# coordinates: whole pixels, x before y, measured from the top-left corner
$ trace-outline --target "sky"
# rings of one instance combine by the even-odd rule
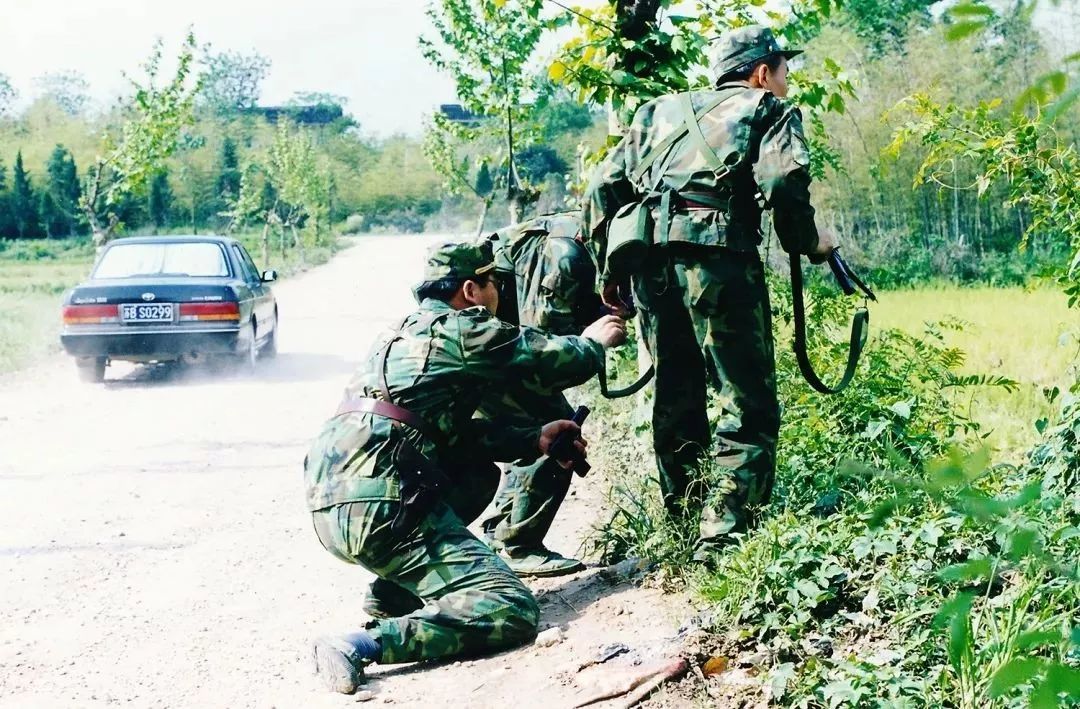
[[[282,103],[298,91],[320,91],[347,97],[347,109],[369,134],[386,137],[397,133],[420,134],[424,115],[433,112],[439,104],[456,102],[452,81],[429,67],[417,48],[417,35],[431,32],[424,10],[428,0],[21,0],[0,0],[0,72],[9,76],[25,103],[35,95],[34,78],[44,73],[77,70],[87,78],[95,101],[103,106],[126,88],[123,71],[137,75],[156,38],[161,37],[173,51],[178,46],[188,26],[192,26],[200,43],[210,42],[217,51],[259,52],[272,61],[270,73],[263,85],[262,104]],[[1044,2],[1036,21],[1054,44],[1076,46],[1078,0],[1065,0],[1060,7]],[[575,0],[574,5],[593,5],[599,0]]]
[[[263,85],[262,104],[285,102],[295,91],[321,91],[345,96],[349,101],[345,109],[357,118],[365,132],[382,136],[420,133],[423,117],[441,104],[455,102],[453,83],[426,64],[417,47],[417,36],[429,27],[424,12],[426,0],[67,0],[0,0],[0,73],[8,75],[24,102],[35,94],[34,78],[48,72],[78,70],[88,79],[94,99],[102,105],[125,88],[122,72],[136,75],[158,36],[175,52],[190,24],[199,43],[210,42],[216,50],[263,53],[273,64]]]

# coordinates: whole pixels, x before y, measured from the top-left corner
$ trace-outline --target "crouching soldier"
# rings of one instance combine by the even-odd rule
[[[465,528],[491,499],[499,477],[493,460],[518,460],[545,453],[560,432],[579,433],[571,421],[555,421],[542,425],[472,417],[483,395],[512,381],[526,382],[538,391],[556,391],[585,382],[602,367],[604,349],[625,340],[625,322],[611,316],[598,319],[578,337],[550,337],[537,330],[509,325],[495,318],[499,294],[490,247],[447,243],[430,252],[423,281],[415,290],[420,307],[380,340],[348,385],[338,413],[325,425],[304,462],[307,502],[319,540],[336,557],[362,566],[376,575],[364,607],[375,619],[351,635],[316,640],[314,648],[316,671],[333,691],[354,692],[367,663],[398,663],[475,654],[521,645],[534,638],[540,611],[531,593],[493,551]]]
[[[595,291],[596,269],[586,248],[581,242],[581,220],[578,212],[542,216],[501,230],[490,238],[495,250],[495,267],[501,286],[498,316],[503,321],[539,329],[551,335],[579,335],[601,312],[601,301]],[[510,464],[497,497],[483,516],[482,526],[489,544],[504,552],[507,565],[520,576],[557,576],[582,570],[583,563],[545,548],[543,541],[568,491],[573,474],[550,458],[533,453]],[[479,413],[490,418],[523,417],[536,423],[569,418],[574,411],[561,392],[539,392],[525,384],[503,388],[483,400]]]

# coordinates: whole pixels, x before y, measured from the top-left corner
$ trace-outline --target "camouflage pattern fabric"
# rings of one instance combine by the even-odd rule
[[[380,397],[379,353],[393,341],[387,364],[387,380],[393,402],[419,416],[439,436],[439,444],[409,428],[402,434],[425,456],[445,468],[452,468],[454,461],[481,458],[508,462],[535,454],[539,425],[528,421],[512,424],[473,417],[483,397],[512,383],[534,393],[550,395],[579,384],[596,375],[603,363],[603,349],[597,342],[576,336],[558,337],[503,323],[479,306],[458,311],[442,301],[427,298],[416,312],[406,318],[399,331],[384,334],[346,387],[344,398]],[[307,508],[312,511],[342,503],[383,497],[370,491],[370,479],[393,478],[393,454],[398,439],[389,419],[365,413],[352,413],[330,419],[313,443],[305,470]]]
[[[581,230],[580,213],[574,212],[542,216],[501,230],[493,236],[496,268],[503,274],[509,274],[514,284],[515,300],[506,299],[513,312],[506,312],[500,304],[499,316],[506,321],[537,328],[554,335],[575,335],[600,315],[600,302],[595,293],[596,269],[585,246],[576,239]]]
[[[666,260],[653,260],[634,283],[643,337],[655,367],[655,390],[652,415],[655,452],[665,504],[673,517],[700,510],[699,547],[702,554],[724,543],[729,533],[746,531],[755,509],[768,501],[773,483],[779,418],[769,300],[762,263],[755,254],[728,253],[689,246]],[[724,474],[720,485],[709,489],[698,470],[703,463]],[[709,408],[716,424],[710,429]]]
[[[330,419],[312,445],[305,463],[306,499],[322,545],[341,560],[362,565],[379,577],[380,606],[415,611],[371,623],[371,632],[381,643],[380,663],[405,662],[499,649],[525,642],[534,636],[539,613],[531,594],[495,554],[465,529],[494,495],[499,473],[492,461],[535,456],[539,425],[529,421],[513,422],[472,418],[484,393],[512,382],[549,395],[590,379],[602,364],[603,350],[598,343],[579,337],[549,337],[537,330],[504,324],[482,308],[455,310],[443,302],[429,299],[396,330],[382,337],[346,387],[345,397],[379,397],[382,348],[390,346],[385,376],[393,401],[421,417],[433,433],[428,438],[405,426],[400,433],[388,419],[365,413],[350,413]],[[392,536],[389,526],[400,504],[393,456],[402,435],[440,467],[450,480],[443,500],[406,535]]]
[[[712,66],[713,75],[718,78],[747,66],[774,54],[780,54],[789,59],[803,53],[800,49],[785,50],[780,47],[771,29],[758,25],[751,25],[726,32],[716,43],[715,60]]]
[[[377,618],[365,626],[382,647],[378,663],[389,664],[482,653],[517,646],[535,638],[540,609],[529,590],[487,546],[468,531],[464,523],[447,504],[441,503],[404,539],[389,533],[398,503],[370,501],[339,505],[312,513],[316,531],[324,546],[338,558],[361,565],[379,576],[381,583],[373,587],[384,607],[406,612],[397,617]]]
[[[763,209],[754,196],[759,192],[773,215],[775,230],[786,251],[810,254],[818,243],[810,192],[809,156],[799,110],[764,90],[755,89],[742,82],[730,82],[712,91],[693,91],[690,96],[695,112],[718,99],[725,99],[698,121],[703,137],[717,159],[730,169],[722,176],[709,167],[710,161],[694,141],[684,137],[634,182],[635,166],[684,124],[685,111],[675,94],[649,101],[637,111],[625,136],[596,168],[586,192],[583,217],[589,247],[600,268],[603,282],[622,281],[633,274],[606,271],[607,227],[615,213],[625,205],[646,200],[658,205],[658,196],[667,190],[677,195],[674,211],[668,217],[667,242],[726,247],[733,251],[755,252],[761,240],[760,222]],[[682,209],[681,201],[699,195],[725,204],[723,209]],[[654,226],[664,221],[656,205],[650,212]]]
[[[496,266],[502,277],[511,277],[516,298],[508,302],[515,312],[505,314],[500,303],[500,318],[540,329],[555,335],[575,335],[600,315],[600,303],[594,289],[596,270],[586,249],[576,238],[581,229],[580,213],[573,212],[542,216],[501,230],[494,237]],[[482,526],[511,556],[540,548],[568,491],[573,474],[546,458],[533,455],[511,462],[495,500],[483,516]],[[511,418],[539,423],[571,417],[573,409],[561,393],[551,394],[534,392],[525,387],[515,386],[483,401],[480,410],[481,415],[495,419]]]
[[[798,110],[766,91],[735,81],[711,90],[690,93],[694,113],[719,100],[698,122],[703,140],[715,157],[706,155],[690,134],[675,142],[644,171],[637,166],[684,124],[686,111],[676,95],[658,98],[638,110],[626,135],[598,167],[587,190],[583,216],[590,249],[602,264],[602,283],[633,281],[645,342],[655,365],[654,446],[666,503],[671,514],[680,516],[685,509],[703,509],[699,543],[703,553],[723,542],[723,535],[745,529],[752,522],[752,508],[768,501],[772,486],[779,419],[768,295],[757,247],[761,240],[760,223],[763,208],[771,209],[776,231],[785,250],[808,254],[817,247],[817,232],[809,196],[809,156]],[[621,207],[636,203],[649,204],[652,228],[645,264],[635,273],[611,272],[604,264],[608,226]],[[729,472],[723,485],[708,486],[698,472],[703,464]],[[658,195],[668,192],[672,213],[660,214]],[[716,432],[710,430],[707,413],[712,406],[719,420]],[[661,240],[656,224],[669,224]]]

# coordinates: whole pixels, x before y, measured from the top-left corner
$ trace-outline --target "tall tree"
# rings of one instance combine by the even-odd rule
[[[531,195],[521,181],[514,158],[516,150],[534,140],[538,131],[531,107],[537,85],[536,76],[527,69],[545,26],[539,16],[543,0],[438,0],[429,6],[427,13],[438,35],[438,42],[422,36],[420,43],[422,53],[431,64],[452,77],[464,109],[483,119],[468,124],[452,122],[444,114],[436,114],[428,128],[429,139],[425,151],[436,170],[446,176],[451,187],[472,189],[475,183],[463,170],[457,151],[466,146],[484,151],[479,163],[489,162],[503,169],[495,171],[506,176],[505,187],[511,210],[511,219],[516,221],[521,208]]]
[[[148,205],[149,216],[157,231],[168,226],[170,222],[170,216],[174,199],[167,169],[161,169],[155,173],[150,182]]]
[[[230,114],[245,109],[252,108],[257,104],[261,91],[261,84],[268,75],[271,64],[269,59],[258,53],[244,54],[237,52],[214,52],[209,44],[203,46],[201,62],[204,68],[200,77],[201,88],[198,104],[216,114]]]
[[[239,160],[236,142],[227,135],[223,140],[220,159],[220,169],[216,184],[217,195],[225,201],[234,200],[238,197],[240,188],[241,172],[239,168]]]
[[[196,46],[194,35],[189,32],[181,48],[174,73],[164,86],[158,86],[163,50],[161,41],[156,43],[149,59],[144,66],[146,77],[144,83],[132,82],[136,92],[127,108],[129,117],[123,126],[119,138],[107,137],[105,151],[88,170],[80,203],[93,232],[95,244],[101,245],[112,237],[122,218],[113,207],[144,189],[149,178],[182,144],[184,128],[194,120],[193,108],[199,85],[192,74]]]
[[[42,235],[39,213],[39,198],[34,191],[29,174],[25,169],[21,150],[18,151],[14,166],[10,201],[15,230],[18,237],[23,238],[34,238]]]
[[[7,174],[6,167],[0,159],[0,238],[5,238],[14,237],[15,233],[10,204],[10,195],[7,184]]]
[[[43,190],[42,203],[42,220],[46,229],[50,236],[69,236],[75,233],[79,210],[78,202],[81,191],[77,173],[77,169],[73,156],[63,145],[57,144],[54,149],[46,166],[47,180]]]
[[[40,97],[50,100],[71,116],[78,116],[83,114],[89,103],[89,84],[83,75],[76,71],[71,70],[62,72],[48,73],[36,78],[34,82],[39,91]]]

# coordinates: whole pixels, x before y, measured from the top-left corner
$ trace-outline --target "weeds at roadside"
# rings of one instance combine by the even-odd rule
[[[632,411],[598,402],[623,451],[600,465],[624,465],[611,490],[611,518],[594,533],[593,544],[608,561],[631,554],[660,562],[667,578],[687,583],[710,609],[704,618],[721,653],[760,676],[762,697],[787,706],[1001,706],[1054,701],[1080,660],[1072,627],[1080,612],[1076,583],[1012,561],[980,579],[964,571],[973,560],[1009,557],[1005,528],[1035,529],[1057,541],[1056,558],[1076,560],[1080,506],[1074,493],[1034,499],[994,520],[979,519],[918,487],[951,465],[979,466],[976,452],[985,433],[958,405],[955,390],[980,386],[1012,391],[1017,384],[1006,377],[964,373],[964,352],[946,345],[945,334],[956,323],[929,326],[920,337],[890,329],[876,334],[867,348],[855,386],[836,397],[810,395],[784,342],[777,347],[781,397],[785,407],[774,501],[760,526],[716,558],[714,570],[688,567],[688,536],[697,524],[674,525],[661,507],[655,473],[642,476],[635,452],[651,461],[649,427]],[[834,334],[815,333],[811,351],[816,362],[841,362],[845,337],[835,335],[846,325],[847,305],[821,296],[812,302],[812,322],[833,322]],[[1061,445],[1030,454],[1030,468],[1061,481],[1080,468],[1077,433],[1057,433]],[[997,466],[978,479],[986,501],[1015,493],[1019,471]],[[636,369],[632,352],[615,359],[614,370]],[[898,480],[915,486],[907,497],[896,496]],[[777,320],[784,322],[788,302],[777,300]],[[864,463],[859,469],[844,464],[854,459]]]

